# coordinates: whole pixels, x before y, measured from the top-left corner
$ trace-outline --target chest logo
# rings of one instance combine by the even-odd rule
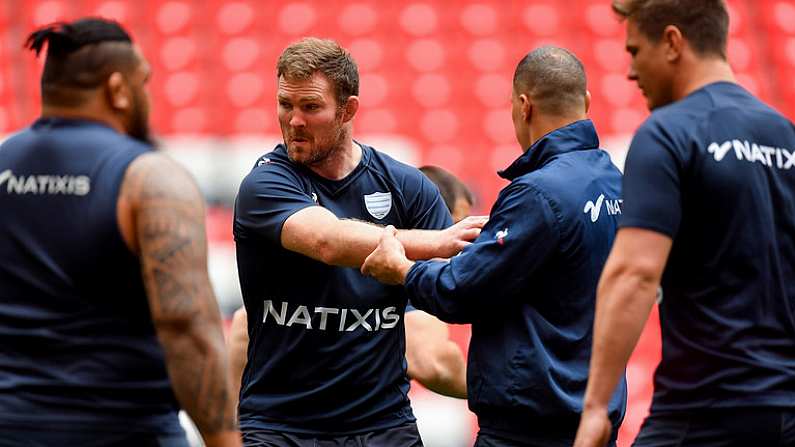
[[[392,204],[392,197],[390,192],[375,192],[375,193],[364,195],[365,206],[370,215],[379,220],[382,219],[390,212]]]

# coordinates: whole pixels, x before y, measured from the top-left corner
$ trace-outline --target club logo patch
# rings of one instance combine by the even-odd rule
[[[375,193],[364,195],[365,206],[370,215],[379,220],[382,219],[390,212],[392,204],[392,197],[390,192],[375,192]]]

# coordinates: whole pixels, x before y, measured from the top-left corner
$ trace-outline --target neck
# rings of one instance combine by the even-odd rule
[[[703,59],[690,55],[691,60],[690,63],[681,64],[679,71],[679,76],[675,79],[673,89],[674,100],[677,101],[685,97],[691,93],[711,83],[723,81],[732,82],[736,82],[733,72],[728,62],[718,57]]]
[[[104,113],[89,105],[77,107],[68,107],[44,104],[42,106],[41,118],[54,117],[72,119],[81,119],[98,122],[106,125],[121,133],[125,133],[126,129],[120,120],[116,119],[109,113]]]
[[[354,143],[348,132],[343,143],[339,148],[335,150],[327,157],[317,164],[309,166],[311,170],[322,177],[332,180],[339,180],[344,178],[350,174],[358,165],[362,157],[362,149],[358,144]]]
[[[530,146],[534,145],[541,138],[549,133],[583,119],[587,119],[587,115],[583,114],[576,114],[569,116],[540,116],[534,117],[529,130],[529,136]],[[525,152],[528,148],[524,148]]]

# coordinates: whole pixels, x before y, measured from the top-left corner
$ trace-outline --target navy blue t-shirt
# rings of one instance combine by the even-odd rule
[[[152,148],[97,122],[44,117],[0,145],[0,353],[0,432],[15,428],[63,431],[169,434],[183,433],[177,418],[177,405],[166,369],[163,352],[153,327],[138,258],[125,246],[117,221],[117,202],[120,186],[129,163]],[[60,445],[71,445],[74,441],[67,433]]]
[[[680,101],[656,110],[634,136],[627,158],[624,181],[624,211],[619,226],[644,228],[670,236],[674,240],[662,280],[663,295],[660,310],[662,337],[662,360],[656,372],[652,412],[705,407],[792,406],[795,401],[795,208],[795,130],[792,123],[734,83],[721,82],[705,86]]]
[[[247,365],[243,374],[240,405],[241,429],[246,430],[268,429],[302,433],[335,434],[358,433],[392,427],[414,419],[407,396],[409,385],[405,372],[405,337],[402,317],[406,306],[406,296],[401,287],[383,285],[374,279],[362,276],[358,269],[330,266],[281,247],[281,232],[284,222],[294,213],[311,206],[324,206],[338,217],[394,226],[398,228],[441,229],[452,224],[450,215],[436,187],[419,171],[362,144],[362,161],[345,179],[334,181],[320,177],[307,168],[290,161],[282,144],[263,157],[241,184],[236,204],[234,230],[241,287],[247,313],[250,341]]]

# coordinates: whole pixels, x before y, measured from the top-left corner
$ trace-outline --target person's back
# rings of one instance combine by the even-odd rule
[[[138,259],[126,246],[119,231],[116,202],[124,173],[132,160],[150,149],[102,124],[88,121],[44,118],[0,145],[0,232],[5,235],[0,242],[0,346],[0,426],[44,425],[56,430],[114,430],[139,429],[161,432],[181,432],[176,415],[177,406],[164,364],[164,357],[152,325]]]
[[[42,118],[0,145],[0,248],[0,444],[5,447],[58,445],[187,447],[187,441],[177,418],[178,403],[196,423],[208,447],[240,445],[230,397],[220,316],[207,275],[203,201],[197,187],[185,170],[152,149],[148,126],[148,96],[144,87],[150,75],[148,63],[119,23],[92,18],[46,26],[32,33],[25,44],[38,55],[47,47],[42,82]]]
[[[656,299],[659,303],[663,355],[654,377],[655,389],[651,409],[634,444],[639,447],[686,446],[795,446],[795,285],[791,280],[795,264],[795,159],[795,127],[787,120],[737,84],[728,59],[729,13],[724,0],[614,0],[613,9],[627,24],[626,48],[632,57],[628,78],[638,83],[653,113],[634,135],[625,163],[623,214],[615,244],[600,281],[591,372],[576,447],[601,446],[610,430],[603,410],[618,374],[622,371]]]
[[[575,434],[586,385],[597,282],[616,233],[621,206],[621,174],[600,146],[596,130],[586,114],[590,103],[583,64],[568,50],[548,45],[528,53],[517,66],[513,79],[512,116],[516,137],[524,153],[498,175],[511,182],[500,193],[477,240],[448,262],[427,261],[409,262],[390,233],[393,229],[385,231],[378,248],[367,258],[362,270],[387,283],[403,283],[413,305],[448,322],[472,324],[467,373],[468,406],[477,414],[480,429],[475,446],[570,446]],[[612,426],[619,427],[625,411],[626,391],[623,382],[619,390],[612,394],[607,409]]]
[[[795,130],[792,123],[734,83],[722,82],[707,85],[678,102],[659,109],[638,132],[639,138],[659,138],[669,143],[671,162],[663,168],[678,167],[681,192],[681,219],[662,280],[663,296],[660,309],[663,322],[663,359],[655,376],[654,410],[680,410],[685,408],[792,405],[795,399],[795,283],[790,280],[795,272]],[[654,191],[642,187],[626,190],[628,200],[638,203]],[[639,151],[628,160],[628,165],[645,162],[646,153]],[[645,224],[640,218],[629,217],[625,225]],[[668,216],[657,216],[664,221]]]
[[[599,149],[593,124],[586,120],[576,122],[544,136],[501,175],[513,182],[500,194],[490,217],[504,233],[503,248],[490,256],[506,257],[513,249],[508,245],[519,245],[531,259],[516,263],[514,270],[503,272],[499,280],[507,285],[484,283],[481,290],[468,290],[458,298],[497,291],[504,305],[480,309],[482,315],[473,321],[469,357],[469,371],[470,407],[477,415],[482,433],[523,442],[553,445],[553,439],[572,439],[578,420],[587,379],[596,286],[615,236],[621,204],[621,175],[604,150]],[[611,420],[617,428],[623,419],[626,390],[622,389],[614,395],[610,407]],[[535,210],[549,219],[549,229],[543,232],[536,226],[537,216],[522,222],[512,218],[524,213]],[[541,206],[533,207],[518,200],[517,189],[523,195],[537,197]],[[500,234],[488,235],[499,244]],[[519,238],[532,239],[521,243]]]

